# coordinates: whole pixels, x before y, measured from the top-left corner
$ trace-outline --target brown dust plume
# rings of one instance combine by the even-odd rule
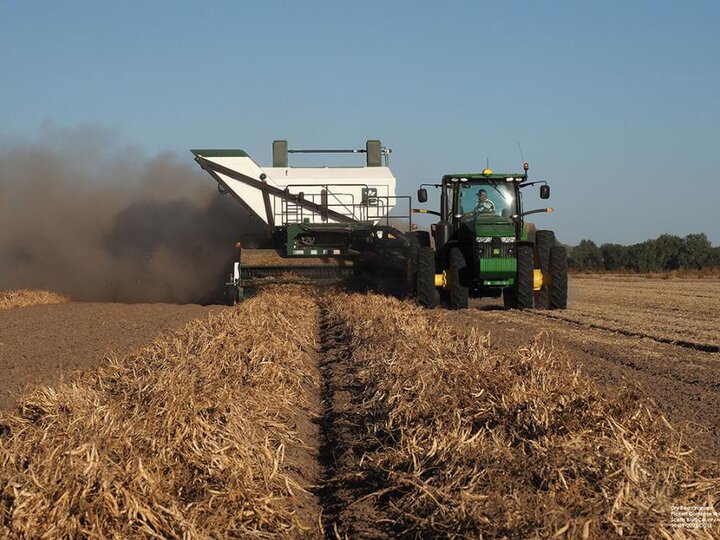
[[[214,181],[193,162],[191,155],[159,154],[150,158],[137,149],[119,146],[112,135],[101,129],[80,128],[71,130],[52,129],[32,142],[16,140],[0,142],[0,290],[28,288],[54,291],[78,300],[134,302],[214,302],[220,300],[220,292],[235,253],[233,245],[238,239],[252,245],[262,241],[264,234],[263,223],[233,200],[218,193]]]

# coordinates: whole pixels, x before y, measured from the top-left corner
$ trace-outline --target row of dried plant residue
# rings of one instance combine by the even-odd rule
[[[301,456],[304,444],[294,427],[298,410],[307,415],[308,397],[319,384],[315,363],[316,304],[292,289],[281,289],[243,303],[239,308],[212,315],[208,321],[195,321],[182,330],[161,338],[140,352],[122,360],[109,360],[100,370],[72,384],[40,390],[23,401],[16,413],[0,413],[0,535],[14,537],[137,537],[188,538],[203,537],[233,538],[295,536],[316,530],[318,518],[311,497],[297,485],[296,467],[285,453]]]
[[[18,307],[24,307],[33,305],[48,304],[56,304],[65,303],[69,301],[68,297],[52,292],[42,290],[24,289],[16,290],[0,291],[0,310]]]
[[[351,472],[355,485],[376,486],[375,495],[364,492],[364,503],[373,500],[377,511],[388,516],[385,529],[389,536],[408,534],[424,537],[551,537],[556,535],[571,538],[654,537],[711,537],[709,530],[679,530],[671,527],[671,505],[713,505],[720,494],[720,481],[707,479],[711,472],[684,448],[680,436],[653,407],[628,391],[613,399],[603,398],[571,365],[568,359],[547,347],[543,340],[528,336],[529,346],[508,357],[491,354],[486,336],[474,331],[460,335],[449,325],[434,325],[422,310],[410,304],[381,297],[356,295],[331,298],[326,307],[336,335],[335,347],[342,347],[360,392],[354,400],[358,447],[354,453],[363,457],[337,474],[341,477]]]

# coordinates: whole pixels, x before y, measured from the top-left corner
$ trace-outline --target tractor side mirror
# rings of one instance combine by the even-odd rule
[[[417,192],[417,196],[418,202],[423,203],[427,202],[428,197],[426,188],[419,188]]]
[[[549,185],[541,185],[540,188],[540,198],[543,199],[548,199],[550,196],[550,189]]]

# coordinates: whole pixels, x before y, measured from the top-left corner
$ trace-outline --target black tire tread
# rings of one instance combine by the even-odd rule
[[[461,281],[466,270],[466,263],[465,258],[459,248],[451,248],[449,255],[449,273],[448,277],[450,290],[449,291],[449,305],[451,309],[467,309],[469,302],[469,288]]]
[[[555,243],[555,232],[548,230],[537,230],[535,238],[535,267],[540,269],[544,277],[544,281],[548,281],[551,276],[550,257],[550,252],[552,247]],[[544,284],[539,291],[534,292],[535,300],[535,309],[548,309],[550,302],[550,285]]]
[[[534,275],[534,250],[532,246],[522,245],[517,247],[517,267],[515,288],[516,306],[519,309],[529,309],[533,307],[534,303],[534,293],[533,289]]]
[[[550,260],[552,280],[549,304],[550,309],[567,309],[567,304],[568,283],[567,266],[567,249],[563,246],[558,245],[551,248]]]
[[[425,246],[419,248],[417,254],[416,277],[416,289],[415,293],[417,301],[423,306],[431,308],[436,306],[437,302],[437,298],[435,286],[435,260],[434,251],[429,247]]]

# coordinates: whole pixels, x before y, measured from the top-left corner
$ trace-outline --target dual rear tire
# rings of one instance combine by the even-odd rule
[[[547,230],[538,230],[535,237],[535,267],[541,270],[543,277],[543,284],[540,290],[534,293],[534,309],[565,309],[567,305],[567,289],[568,285],[567,270],[567,249],[557,244],[554,232]]]
[[[544,282],[540,290],[534,292],[534,305],[535,309],[549,309],[551,292],[550,288],[551,274],[551,265],[550,260],[551,250],[556,241],[554,232],[549,230],[537,230],[535,237],[535,247],[534,258],[535,268],[541,270],[542,274],[544,278]]]
[[[558,245],[551,247],[550,256],[550,267],[551,279],[549,305],[549,309],[567,309],[567,303],[568,278],[567,273],[567,252],[565,247]]]

